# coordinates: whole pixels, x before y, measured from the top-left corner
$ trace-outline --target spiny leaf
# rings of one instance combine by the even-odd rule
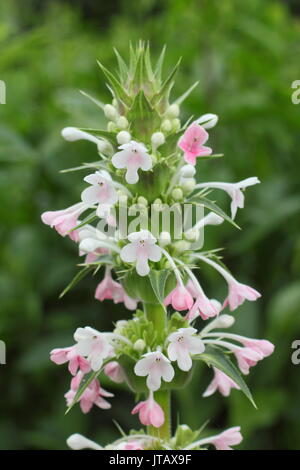
[[[181,58],[180,58],[177,63],[172,70],[166,80],[165,80],[157,94],[153,96],[153,104],[157,104],[164,96],[165,95],[169,93],[173,83],[173,80],[176,74],[181,62]]]
[[[122,83],[126,83],[126,81],[128,77],[128,69],[127,65],[122,57],[116,48],[114,48],[114,51],[118,62],[119,70],[119,75]]]
[[[165,287],[166,281],[170,273],[169,270],[165,270],[159,271],[151,270],[149,276],[152,288],[156,296],[160,303],[164,306],[164,301],[165,295],[164,297]]]
[[[202,205],[212,211],[237,228],[240,229],[240,227],[218,206],[212,201],[202,196],[193,196],[187,200],[191,203],[194,204],[198,204]]]
[[[66,414],[71,410],[78,401],[84,392],[86,388],[90,385],[91,382],[97,378],[102,371],[106,364],[115,360],[116,358],[115,356],[104,361],[102,366],[100,370],[91,372],[87,375],[87,374],[83,377],[80,383],[80,385],[77,391],[71,404],[67,409],[65,413]]]
[[[94,103],[99,107],[102,109],[104,109],[104,103],[103,103],[97,99],[93,97],[84,91],[80,90],[79,91],[82,95],[86,97]]]
[[[166,45],[164,45],[161,53],[159,57],[156,65],[154,74],[155,74],[156,79],[160,82],[161,80],[162,68],[164,60],[166,49]]]
[[[72,280],[67,286],[61,293],[59,296],[59,298],[61,298],[70,290],[81,280],[90,272],[94,269],[94,266],[86,266],[86,267],[79,271]]]
[[[223,372],[228,376],[239,386],[241,390],[251,402],[255,408],[257,408],[250,391],[247,385],[236,367],[227,357],[224,353],[217,349],[211,346],[206,346],[205,352],[199,355],[193,356],[193,359],[200,360],[204,361],[208,366],[212,366]]]
[[[184,93],[178,98],[175,101],[176,104],[180,105],[190,94],[199,83],[199,81],[197,81]]]
[[[109,83],[112,88],[117,96],[124,104],[128,106],[130,103],[130,98],[126,92],[124,88],[114,75],[107,69],[98,61],[98,64]]]

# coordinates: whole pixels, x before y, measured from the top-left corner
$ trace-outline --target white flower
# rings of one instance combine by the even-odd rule
[[[136,267],[137,273],[141,276],[145,276],[149,274],[150,268],[148,264],[148,260],[156,262],[160,260],[162,254],[160,247],[156,243],[157,239],[147,230],[142,230],[140,231],[131,233],[128,237],[130,243],[123,247],[120,254],[121,259],[125,262],[131,263],[136,261]]]
[[[186,371],[190,370],[192,366],[191,354],[200,354],[204,352],[205,348],[203,341],[199,338],[193,335],[198,331],[193,328],[180,328],[179,330],[173,333],[167,338],[170,343],[168,347],[168,356],[171,361],[177,361],[178,366],[181,370]]]
[[[67,445],[73,450],[91,449],[96,450],[103,450],[103,447],[102,447],[93,441],[80,434],[76,433],[77,434],[72,434],[67,440]]]
[[[137,362],[135,366],[134,371],[137,376],[147,376],[147,386],[150,390],[155,391],[159,389],[161,385],[161,379],[167,382],[171,382],[174,376],[174,370],[167,357],[163,353],[159,351],[145,353],[142,358]]]
[[[244,208],[244,193],[241,191],[250,186],[255,185],[261,183],[257,177],[251,177],[236,183],[211,182],[203,183],[195,185],[198,188],[212,188],[221,189],[227,192],[232,199],[231,206],[231,216],[233,220],[236,215],[238,208]]]
[[[87,204],[91,206],[98,203],[107,205],[111,205],[117,202],[117,193],[113,186],[112,180],[108,172],[101,170],[87,176],[83,180],[91,185],[82,192],[81,197],[82,201]]]
[[[111,352],[111,346],[103,334],[94,329],[90,327],[86,327],[84,328],[77,328],[77,329],[74,335],[74,338],[77,343],[75,347],[78,355],[82,356],[87,357],[91,365],[92,370],[97,371],[102,367],[103,360],[108,357]]]
[[[139,179],[138,174],[138,169],[142,169],[144,171],[150,170],[152,166],[152,160],[145,146],[132,140],[128,143],[126,143],[120,146],[121,151],[116,153],[112,158],[112,163],[116,168],[121,169],[126,168],[126,173],[125,178],[128,184],[133,184],[137,183]]]

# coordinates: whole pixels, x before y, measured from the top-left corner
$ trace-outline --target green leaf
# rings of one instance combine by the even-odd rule
[[[161,120],[156,110],[152,108],[143,90],[140,90],[138,94],[135,97],[133,104],[128,113],[127,117],[131,124],[131,129],[134,135],[138,135],[142,139],[146,140],[146,138],[154,132],[159,126]]]
[[[118,62],[119,70],[119,75],[122,83],[126,82],[126,80],[128,76],[128,68],[124,60],[115,47],[114,50]]]
[[[107,69],[98,61],[98,64],[109,83],[111,87],[114,91],[116,95],[124,104],[128,106],[130,103],[130,98],[124,88],[121,84],[111,72]]]
[[[164,300],[165,296],[164,295],[166,282],[168,277],[170,273],[169,270],[165,270],[159,271],[151,270],[149,276],[152,288],[156,296],[160,303],[164,306]]]
[[[212,160],[223,157],[225,155],[223,154],[210,154],[212,155],[203,156],[199,157],[202,159],[200,160],[197,161],[208,160]]]
[[[61,298],[70,290],[81,280],[90,272],[94,269],[94,266],[87,266],[85,267],[77,273],[70,283],[67,286],[61,293],[59,296],[59,298]]]
[[[157,62],[154,73],[156,78],[160,83],[161,80],[162,68],[164,60],[166,49],[166,45],[164,45],[160,55]]]
[[[117,357],[112,357],[102,362],[104,363],[103,364],[100,370],[91,372],[83,377],[80,383],[80,385],[74,397],[73,401],[69,407],[67,409],[65,413],[66,414],[71,410],[78,401],[86,389],[94,379],[96,379],[102,371],[106,364],[115,360],[116,358]]]
[[[87,128],[79,128],[79,130],[83,131],[96,137],[99,137],[105,139],[111,143],[112,145],[116,145],[116,141],[115,134],[112,132],[107,131],[99,129]]]
[[[181,57],[175,66],[170,73],[166,80],[165,80],[157,94],[155,94],[152,100],[151,104],[155,105],[156,104],[166,95],[168,95],[172,86],[174,78],[180,65],[181,59]]]
[[[181,96],[176,99],[174,103],[178,104],[179,105],[187,98],[194,89],[199,83],[199,81],[197,81],[187,90]]]
[[[84,91],[80,90],[79,91],[80,93],[87,98],[97,105],[99,107],[102,109],[104,109],[104,103],[103,103],[99,100],[93,97]]]
[[[203,205],[203,206],[212,211],[234,226],[239,229],[241,228],[218,206],[212,201],[208,199],[203,196],[195,195],[188,199],[188,202],[195,204]]]
[[[201,354],[193,356],[193,359],[200,360],[204,361],[209,367],[213,366],[224,373],[228,376],[239,386],[241,390],[251,402],[256,409],[257,407],[254,401],[251,393],[247,385],[236,367],[228,358],[224,353],[217,349],[211,346],[206,346],[205,352]]]
[[[84,220],[79,223],[81,224],[79,224],[70,230],[69,232],[72,232],[86,225],[87,224],[91,223],[95,220],[98,219],[97,214],[96,216],[96,211],[91,212],[88,216],[84,218]]]

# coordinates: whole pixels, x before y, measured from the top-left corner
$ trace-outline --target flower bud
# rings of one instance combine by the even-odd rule
[[[176,118],[178,117],[180,112],[180,108],[179,108],[178,104],[174,103],[167,108],[166,115],[169,118]]]
[[[126,131],[120,131],[117,135],[117,140],[118,144],[122,145],[130,142],[131,138],[131,135]]]
[[[179,131],[179,130],[181,127],[181,123],[179,119],[178,118],[171,120],[172,131],[175,132]]]
[[[145,350],[146,346],[146,344],[144,340],[143,339],[139,339],[134,343],[133,348],[133,349],[139,352],[143,352]]]
[[[154,150],[165,143],[165,137],[163,133],[161,132],[155,132],[151,137],[151,142]]]
[[[147,208],[148,204],[148,200],[142,196],[139,196],[137,200],[138,204],[141,205],[146,206]]]
[[[120,206],[127,206],[128,196],[123,193],[124,194],[120,194],[118,199],[119,205]]]
[[[114,121],[118,116],[118,113],[115,107],[110,104],[106,104],[104,107],[104,113],[107,118]]]
[[[229,328],[234,324],[235,320],[236,319],[232,316],[227,314],[221,314],[215,321],[214,328]]]
[[[200,125],[206,129],[208,129],[212,128],[216,125],[218,121],[218,117],[216,114],[208,113],[203,115],[195,121],[196,123]]]
[[[183,194],[182,189],[178,188],[176,188],[171,192],[173,193],[171,193],[174,200],[181,200],[183,198]]]
[[[112,101],[112,105],[116,108],[118,107],[118,102],[116,98],[115,97]]]
[[[117,119],[116,123],[117,127],[121,129],[127,129],[129,125],[127,118],[125,116],[121,116]]]
[[[187,240],[192,242],[198,240],[199,236],[199,230],[195,229],[190,229],[185,233],[185,237]]]
[[[174,246],[177,251],[177,252],[181,253],[185,251],[189,250],[190,246],[190,243],[184,240],[180,240],[180,241],[174,243]]]
[[[111,121],[109,121],[107,125],[107,128],[108,132],[116,132],[117,128],[115,123]]]
[[[161,125],[161,129],[163,132],[167,132],[167,133],[171,131],[172,129],[172,125],[170,120],[169,119],[165,119],[162,123]]]
[[[189,193],[189,192],[193,191],[196,185],[196,180],[193,178],[183,178],[182,183],[181,181],[181,186],[184,191]]]
[[[112,155],[113,153],[113,148],[111,144],[107,141],[103,140],[100,140],[97,145],[98,151],[98,152],[103,154],[106,155]]]
[[[171,237],[169,232],[164,231],[160,233],[159,238],[159,244],[162,248],[163,247],[171,243]]]
[[[196,172],[196,170],[194,166],[189,164],[187,164],[183,166],[180,171],[180,176],[184,178],[190,178],[194,176]]]

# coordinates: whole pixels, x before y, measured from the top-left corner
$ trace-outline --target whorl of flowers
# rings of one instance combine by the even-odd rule
[[[216,114],[206,114],[183,123],[180,119],[180,107],[196,84],[174,101],[170,97],[179,63],[162,79],[163,51],[154,68],[150,59],[149,46],[141,42],[136,49],[131,48],[129,65],[116,53],[119,66],[118,75],[114,75],[99,63],[112,96],[112,102],[105,105],[87,95],[101,109],[108,120],[107,129],[64,128],[61,135],[70,142],[83,139],[91,141],[91,163],[84,163],[81,168],[85,173],[82,191],[74,205],[65,209],[43,213],[42,220],[63,236],[67,236],[78,245],[81,269],[63,293],[64,294],[87,274],[92,273],[98,281],[94,295],[97,301],[111,300],[134,312],[131,318],[117,322],[112,332],[101,332],[89,326],[78,327],[74,335],[74,344],[51,351],[51,360],[57,364],[66,363],[72,377],[70,389],[65,396],[69,410],[78,402],[84,414],[94,406],[104,409],[110,408],[113,395],[101,387],[101,375],[105,373],[113,382],[122,383],[143,399],[131,408],[148,431],[132,432],[105,448],[126,449],[203,449],[210,445],[222,450],[241,443],[242,437],[238,426],[210,437],[199,438],[199,432],[180,424],[171,435],[170,394],[172,390],[186,386],[197,360],[213,367],[214,378],[203,394],[205,398],[217,391],[228,397],[232,388],[243,391],[254,405],[251,394],[242,377],[261,360],[273,352],[273,345],[266,340],[253,339],[227,332],[234,322],[234,317],[224,312],[225,307],[234,312],[245,300],[255,301],[261,293],[237,280],[221,262],[216,250],[206,251],[194,244],[205,225],[219,225],[225,221],[235,226],[236,209],[244,207],[244,189],[260,182],[255,176],[239,182],[225,183],[216,181],[196,182],[195,168],[221,156],[205,145],[208,141],[213,148],[213,131],[208,133],[218,122]],[[166,230],[159,221],[154,228],[147,225],[151,210],[161,215],[168,206],[181,212],[185,205],[208,210],[177,240],[172,226]],[[201,265],[207,265],[223,277],[228,289],[226,298],[217,300],[204,290],[197,274]],[[232,200],[230,217],[209,198],[214,190],[224,190]],[[67,439],[72,449],[89,448],[100,450],[104,448],[77,433]],[[125,209],[128,222],[134,221],[139,213],[138,223],[129,224],[125,233],[120,214]]]

